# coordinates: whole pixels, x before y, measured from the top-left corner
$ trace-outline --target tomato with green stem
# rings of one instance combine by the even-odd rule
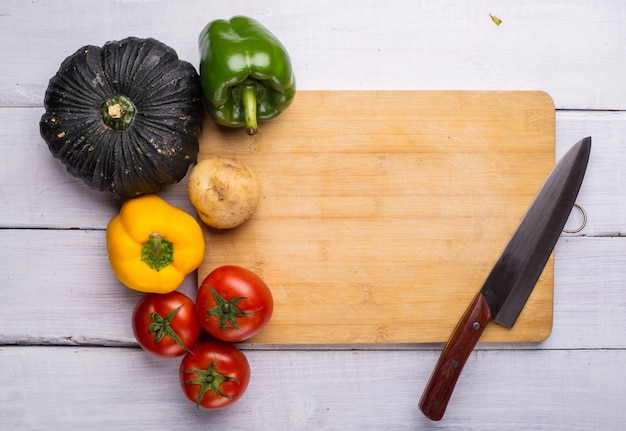
[[[273,311],[273,299],[271,291],[267,284],[257,274],[250,270],[239,266],[231,265],[226,265],[217,268],[207,275],[200,285],[196,299],[196,306],[199,323],[206,332],[219,340],[230,342],[238,342],[251,338],[262,330],[271,318]]]
[[[241,350],[232,345],[218,341],[206,341],[195,346],[183,359],[181,363],[179,376],[182,389],[186,397],[200,408],[215,410],[226,408],[239,400],[246,390],[250,379],[250,368],[248,360]]]
[[[190,351],[199,339],[202,331],[197,318],[196,309],[193,300],[183,293],[176,291],[164,294],[150,293],[143,296],[136,305],[132,317],[133,330],[136,340],[143,349],[158,356],[168,358],[181,356]]]

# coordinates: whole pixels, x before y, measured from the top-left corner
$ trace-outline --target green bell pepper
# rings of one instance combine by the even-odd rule
[[[219,124],[231,127],[246,127],[246,132],[250,135],[257,133],[258,126],[257,120],[268,120],[274,118],[290,105],[296,93],[295,80],[288,52],[277,38],[256,20],[242,16],[237,16],[228,20],[216,20],[209,23],[201,32],[198,42],[200,54],[200,73],[206,108],[211,117]]]

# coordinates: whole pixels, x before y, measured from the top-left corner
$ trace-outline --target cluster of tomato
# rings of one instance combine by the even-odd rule
[[[185,294],[175,291],[166,294],[148,293],[139,300],[133,312],[133,331],[140,346],[145,350],[158,356],[168,358],[184,356],[180,365],[180,380],[184,395],[199,407],[210,409],[219,409],[229,406],[240,398],[247,388],[250,378],[250,366],[243,352],[231,344],[248,339],[260,332],[270,319],[273,311],[273,297],[267,284],[255,273],[243,267],[229,265],[217,268],[208,275],[200,285],[195,302]]]

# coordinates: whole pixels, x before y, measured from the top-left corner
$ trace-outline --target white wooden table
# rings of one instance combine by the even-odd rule
[[[498,430],[540,429],[561,430],[620,430],[626,426],[626,193],[626,6],[623,1],[551,1],[499,2],[454,0],[442,2],[388,1],[271,1],[43,0],[37,1],[1,0],[0,13],[0,430],[164,429],[295,430],[415,430],[419,429]],[[198,64],[197,34],[208,21],[238,14],[253,15],[278,35],[290,51],[301,90],[336,89],[464,89],[541,90],[550,93],[556,106],[556,158],[580,138],[592,135],[593,147],[589,168],[578,201],[588,213],[588,224],[579,234],[562,236],[555,250],[555,293],[553,334],[544,342],[536,344],[480,344],[466,366],[443,422],[430,422],[416,406],[442,345],[292,348],[245,348],[255,374],[245,397],[231,408],[220,412],[199,412],[179,392],[176,360],[166,361],[151,357],[136,346],[128,318],[140,294],[121,287],[109,269],[103,235],[106,224],[119,205],[68,175],[62,165],[52,158],[37,129],[47,82],[64,58],[86,43],[98,45],[130,36],[153,37],[175,48],[182,59]],[[183,183],[162,194],[171,202],[191,211]],[[192,294],[196,281],[191,277],[180,290]],[[502,19],[500,27],[491,22],[490,13]]]

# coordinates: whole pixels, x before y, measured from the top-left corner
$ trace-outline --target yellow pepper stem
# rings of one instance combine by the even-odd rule
[[[144,262],[152,269],[158,271],[164,268],[172,262],[173,262],[173,244],[154,231],[149,235],[149,239],[142,244],[141,259]]]

